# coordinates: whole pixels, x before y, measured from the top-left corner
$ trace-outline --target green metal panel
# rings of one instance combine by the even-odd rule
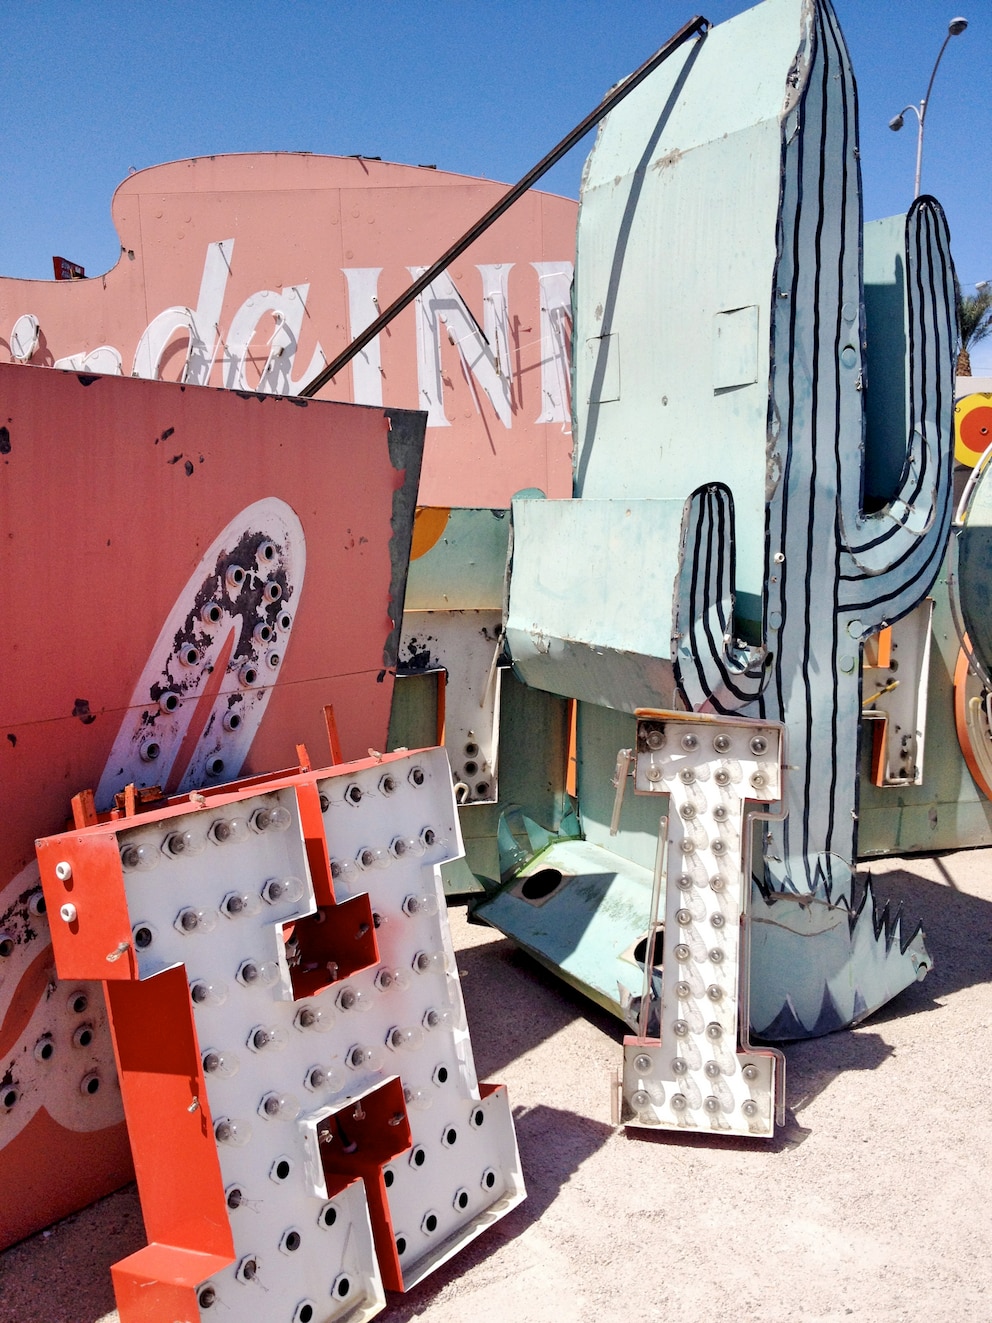
[[[459,508],[449,512],[444,532],[426,553],[411,561],[406,591],[405,610],[463,610],[502,609],[510,524],[507,510]]]
[[[903,255],[904,216],[896,216],[865,224],[863,245],[866,358],[864,378],[865,420],[865,502],[883,504],[897,492],[907,450],[906,369],[907,345],[904,309],[906,305],[906,270]]]
[[[667,810],[649,798],[635,796],[630,788],[625,794],[617,835],[609,835],[616,793],[611,777],[619,750],[632,747],[637,724],[631,715],[588,704],[581,704],[578,713],[577,730],[578,786],[583,832],[587,840],[629,860],[644,869],[652,870],[657,846],[659,815]]]
[[[391,750],[402,748],[415,749],[435,746],[437,742],[438,722],[438,670],[430,670],[421,672],[398,674],[394,686],[387,748]]]
[[[639,995],[643,982],[643,969],[634,958],[636,941],[646,932],[652,873],[602,847],[579,840],[554,843],[494,897],[477,906],[475,913],[510,937],[539,960],[614,1014],[626,1000],[623,990]],[[537,899],[528,901],[528,879],[534,878]],[[552,888],[551,895],[541,897],[542,883]],[[555,873],[562,875],[556,886]]]
[[[610,113],[586,167],[580,206],[574,322],[585,338],[575,345],[575,494],[587,497],[671,497],[682,501],[703,482],[724,481],[733,491],[738,514],[737,568],[739,616],[757,622],[764,583],[765,452],[770,362],[769,298],[774,278],[782,151],[782,119],[789,90],[783,77],[808,39],[809,11],[795,0],[768,0],[680,51]],[[719,95],[685,95],[685,85],[719,88]]]
[[[513,500],[513,565],[506,634],[518,675],[529,685],[630,712],[641,706],[670,706],[675,696],[670,654],[674,557],[681,536],[682,502],[670,500],[586,500],[578,501]]]
[[[562,832],[565,820],[571,818],[571,805],[565,789],[569,736],[568,703],[560,697],[527,687],[508,670],[504,675],[501,712],[500,787],[502,805],[507,808],[518,807],[530,818],[552,833]]]
[[[465,895],[483,892],[498,882],[500,865],[497,835],[500,808],[494,804],[473,804],[459,808],[459,819],[465,852],[463,859],[441,866],[446,896]]]

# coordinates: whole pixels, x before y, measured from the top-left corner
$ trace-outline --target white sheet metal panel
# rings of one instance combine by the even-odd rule
[[[529,685],[619,710],[632,711],[641,706],[670,706],[674,693],[670,656],[674,564],[664,551],[679,544],[683,502],[659,500],[613,500],[549,501],[524,499],[513,502],[513,563],[506,635],[517,672]]]
[[[741,593],[760,598],[764,577],[765,454],[770,360],[769,305],[776,260],[776,228],[782,148],[781,119],[789,89],[782,77],[808,41],[808,8],[797,0],[769,0],[683,48],[610,113],[587,163],[580,208],[575,292],[576,328],[604,352],[576,354],[574,395],[576,494],[591,497],[687,497],[700,483],[718,479],[733,488],[738,511],[738,574]],[[719,95],[682,95],[686,82],[719,89]]]

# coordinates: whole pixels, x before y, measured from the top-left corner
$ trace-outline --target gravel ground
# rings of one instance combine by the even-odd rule
[[[992,1320],[992,1228],[988,1212],[992,1140],[988,1046],[992,1017],[992,851],[977,850],[874,864],[880,894],[904,902],[908,914],[923,916],[935,969],[859,1029],[787,1048],[787,1124],[771,1143],[618,1132],[610,1126],[609,1078],[619,1062],[623,1027],[551,977],[492,930],[466,924],[464,910],[452,910],[451,921],[480,1076],[508,1084],[529,1196],[525,1203],[408,1295],[392,1297],[386,1322],[472,1323],[490,1317],[521,1323],[609,1323],[675,1314],[682,1320],[871,1320]],[[144,1244],[139,1205],[132,1186],[0,1255],[0,1323],[117,1323],[108,1265]]]

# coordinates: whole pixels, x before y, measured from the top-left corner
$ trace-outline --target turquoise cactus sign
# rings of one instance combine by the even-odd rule
[[[654,652],[672,671],[637,668],[639,692],[619,701],[609,685],[600,686],[606,707],[673,706],[675,692],[691,710],[782,721],[788,730],[790,771],[782,821],[766,823],[752,901],[751,1023],[755,1031],[775,1039],[815,1035],[853,1023],[925,973],[931,963],[919,929],[888,913],[856,874],[863,642],[919,604],[938,575],[950,529],[955,282],[946,221],[935,199],[920,197],[905,218],[863,228],[855,85],[842,34],[828,0],[767,0],[679,52],[608,116],[586,167],[581,198],[574,303],[575,505],[618,502],[627,529],[654,527],[655,537],[628,538],[617,564],[617,541],[593,545],[592,522],[528,507],[511,580],[508,639],[526,682],[589,700],[596,655],[612,654],[588,638],[584,674],[573,685],[563,661],[585,634],[543,625],[526,551],[538,525],[559,525],[557,547],[575,579],[577,555],[610,578],[612,612],[638,621],[636,656],[659,613],[658,584],[671,583],[671,640],[656,629]],[[885,433],[865,422],[875,376],[901,379],[904,404]],[[885,323],[865,321],[864,269],[892,286]],[[885,458],[872,472],[893,475],[885,491],[865,494],[866,453]],[[650,611],[637,593],[651,584]]]

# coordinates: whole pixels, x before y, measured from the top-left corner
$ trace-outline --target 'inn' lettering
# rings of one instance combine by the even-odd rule
[[[185,383],[295,396],[326,364],[328,356],[318,339],[305,369],[295,361],[307,313],[308,282],[254,293],[235,311],[224,331],[222,315],[235,241],[228,239],[208,244],[196,308],[174,305],[157,314],[143,331],[135,350],[130,375],[147,379],[177,378]],[[483,317],[481,325],[448,273],[441,274],[415,301],[417,406],[427,412],[429,427],[447,427],[451,422],[445,411],[445,343],[453,347],[478,412],[482,412],[481,395],[486,397],[499,423],[508,430],[520,405],[522,372],[518,360],[521,338],[531,329],[511,316],[509,286],[513,263],[477,264]],[[570,418],[569,380],[572,262],[531,262],[539,293],[540,405],[536,423],[567,423]],[[382,268],[343,268],[347,292],[347,322],[349,339],[361,333],[380,313],[378,289]],[[380,407],[385,403],[412,406],[412,400],[385,399],[379,337],[351,362],[353,402]],[[54,367],[125,375],[122,353],[115,346],[105,345],[55,360]],[[425,268],[408,267],[412,279]]]

